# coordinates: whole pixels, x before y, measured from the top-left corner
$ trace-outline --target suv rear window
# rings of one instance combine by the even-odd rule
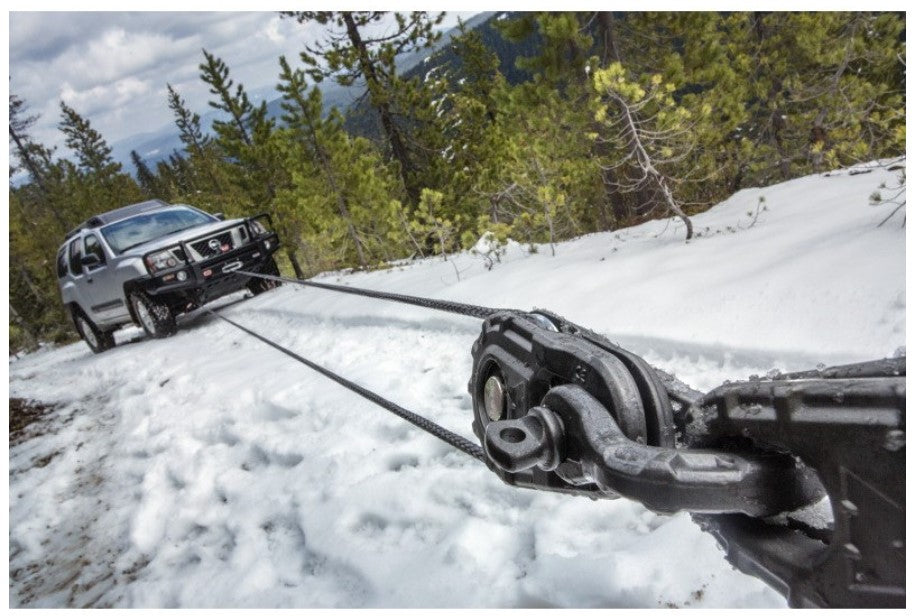
[[[67,260],[66,249],[61,249],[57,256],[57,274],[58,278],[63,278],[67,273]]]
[[[69,251],[69,262],[70,270],[73,275],[81,275],[83,271],[83,268],[81,260],[82,255],[81,244],[78,238],[70,242]]]
[[[181,207],[176,207],[165,210],[159,210],[139,215],[107,225],[100,230],[111,248],[118,253],[139,245],[173,233],[177,233],[186,229],[216,221],[215,217],[192,209]]]

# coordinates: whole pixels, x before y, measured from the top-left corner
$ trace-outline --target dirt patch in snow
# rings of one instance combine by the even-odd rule
[[[74,432],[67,430],[77,416],[84,417],[88,414],[81,406],[48,404],[29,399],[10,397],[9,421],[11,509],[16,527],[11,526],[9,550],[10,606],[40,608],[54,607],[83,608],[113,607],[123,600],[124,581],[133,581],[149,562],[128,554],[127,520],[117,512],[123,505],[111,492],[108,477],[111,469],[105,453],[99,453],[98,437],[107,434],[104,430],[87,432],[85,425]],[[29,509],[30,515],[19,515],[20,508]],[[94,438],[95,445],[82,448]]]
[[[34,437],[46,433],[51,424],[50,417],[57,408],[52,405],[48,405],[34,401],[18,398],[9,398],[9,446],[12,447],[20,444]]]

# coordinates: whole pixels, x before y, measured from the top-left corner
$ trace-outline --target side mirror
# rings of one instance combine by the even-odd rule
[[[213,214],[214,217],[221,221],[225,220],[225,214],[220,212],[218,213]]]
[[[83,266],[91,268],[101,265],[101,260],[97,254],[87,254],[81,257],[81,262]]]

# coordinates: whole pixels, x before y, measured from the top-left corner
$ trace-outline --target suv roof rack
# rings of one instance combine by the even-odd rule
[[[151,210],[169,206],[171,205],[159,199],[153,199],[129,205],[94,216],[85,221],[65,235],[65,241],[76,235],[81,230],[89,228],[94,228],[120,220]]]

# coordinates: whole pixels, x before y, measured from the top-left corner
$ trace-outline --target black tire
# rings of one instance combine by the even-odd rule
[[[282,282],[260,278],[252,278],[247,284],[247,288],[255,296],[277,287],[281,285]],[[273,276],[280,276],[278,267],[273,257],[269,257],[267,261],[260,270],[260,273]]]
[[[173,335],[177,329],[175,312],[166,304],[155,300],[142,292],[135,292],[130,295],[130,301],[136,320],[150,338],[164,338]]]
[[[95,354],[101,353],[114,347],[115,343],[113,332],[105,332],[99,329],[95,323],[80,310],[74,308],[72,317],[73,316],[74,325],[77,332]]]

